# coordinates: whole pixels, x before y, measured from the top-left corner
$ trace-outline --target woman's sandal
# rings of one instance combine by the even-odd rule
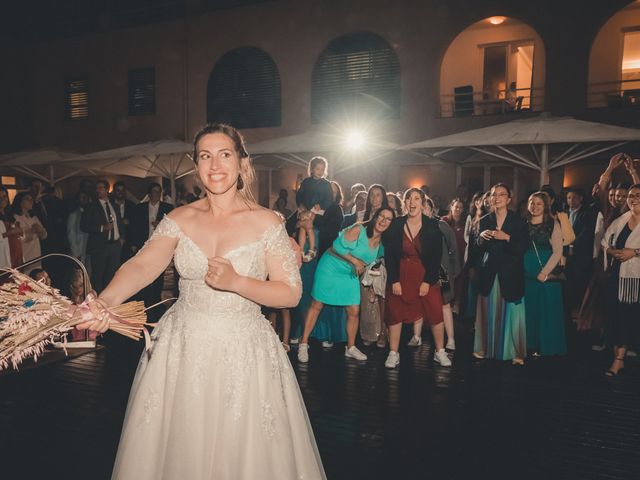
[[[282,345],[284,349],[287,353],[290,352],[291,348],[289,344],[282,342]]]
[[[605,372],[605,376],[610,377],[614,377],[620,374],[621,374],[624,369],[624,365],[623,365],[616,371],[614,371],[610,369]],[[625,359],[623,355],[623,357],[616,357],[615,360],[619,361],[624,362]]]

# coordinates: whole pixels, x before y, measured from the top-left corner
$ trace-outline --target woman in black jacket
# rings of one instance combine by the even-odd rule
[[[430,219],[422,213],[426,200],[425,193],[416,188],[411,188],[405,194],[404,198],[407,215],[395,219],[383,236],[387,273],[386,310],[385,321],[389,329],[390,352],[385,363],[386,368],[395,368],[399,363],[398,347],[403,323],[414,324],[414,336],[409,345],[416,346],[421,345],[421,330],[424,319],[430,324],[436,345],[434,360],[444,366],[450,366],[451,363],[444,349],[444,329],[442,309],[442,296],[439,284],[439,275],[442,250],[442,236],[436,220]]]
[[[499,183],[492,187],[491,192],[492,211],[480,220],[480,233],[478,244],[482,254],[478,276],[479,306],[476,314],[474,352],[475,358],[493,358],[503,360],[512,360],[513,364],[522,365],[526,354],[526,339],[524,293],[524,254],[528,247],[529,239],[526,223],[515,213],[507,209],[511,199],[511,191],[505,184]]]

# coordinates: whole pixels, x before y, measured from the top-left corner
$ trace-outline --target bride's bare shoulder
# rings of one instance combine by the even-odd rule
[[[281,215],[274,211],[257,205],[256,207],[243,213],[247,217],[247,221],[249,221],[255,226],[257,230],[263,231],[275,225],[279,225],[283,223],[284,219]]]
[[[171,219],[179,223],[183,222],[187,222],[202,213],[208,210],[208,205],[205,199],[201,199],[186,205],[173,209],[168,215]]]

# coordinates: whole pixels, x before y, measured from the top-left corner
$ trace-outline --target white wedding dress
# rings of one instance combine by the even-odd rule
[[[160,237],[178,239],[173,256],[180,278],[179,300],[167,311],[154,331],[151,352],[143,354],[132,387],[112,478],[123,480],[309,480],[326,478],[294,372],[278,337],[260,311],[260,306],[236,294],[215,290],[205,284],[204,279],[208,266],[205,254],[169,217],[164,217],[150,241]],[[283,225],[274,225],[266,230],[258,240],[234,249],[225,255],[239,274],[263,280],[276,269],[283,269],[276,273],[292,285],[301,283],[296,261]]]

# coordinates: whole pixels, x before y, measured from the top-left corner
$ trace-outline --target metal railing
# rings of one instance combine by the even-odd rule
[[[73,261],[78,266],[82,273],[83,279],[83,297],[86,297],[91,290],[91,285],[88,273],[84,264],[74,257],[66,254],[54,253],[49,253],[30,260],[13,268],[17,270],[22,270],[30,266],[38,263],[47,258],[58,257],[65,258]],[[0,278],[12,274],[6,271],[0,273]]]
[[[636,107],[640,106],[640,79],[638,80],[623,80],[589,83],[587,93],[587,104],[589,108],[622,107]]]
[[[440,116],[444,118],[455,117],[497,115],[529,111],[544,111],[544,87],[500,90],[493,90],[473,91],[471,86],[455,88],[453,94],[442,95],[440,103]]]
[[[14,268],[17,270],[22,270],[30,266],[38,263],[45,259],[55,257],[65,258],[73,261],[81,271],[83,279],[83,300],[92,289],[88,273],[84,264],[74,257],[66,254],[54,253],[46,254],[28,261]],[[89,335],[89,330],[84,330],[84,337],[85,341],[91,341]],[[0,272],[0,278],[10,275],[10,272],[4,271],[6,272]],[[85,345],[81,343],[76,343],[76,345]],[[68,343],[64,345],[70,346]]]

